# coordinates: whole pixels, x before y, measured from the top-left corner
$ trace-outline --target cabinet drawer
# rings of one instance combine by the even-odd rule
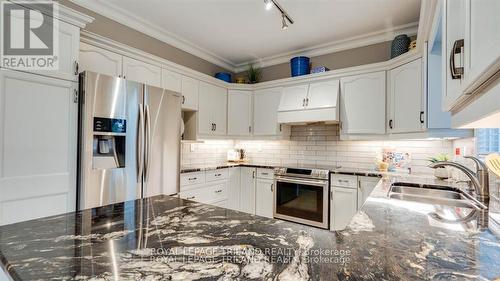
[[[257,168],[257,178],[266,179],[274,179],[274,171],[273,169]]]
[[[343,187],[348,188],[357,188],[357,176],[349,175],[332,174],[331,177],[331,186]]]
[[[227,186],[226,182],[222,182],[224,183],[209,186],[191,190],[181,191],[180,194],[180,198],[194,201],[202,203],[208,203],[220,201],[227,200]]]
[[[218,169],[216,170],[210,171],[206,171],[206,181],[209,182],[214,181],[227,179],[228,177],[228,169]]]
[[[203,172],[196,172],[192,173],[188,173],[182,174],[180,176],[180,183],[181,187],[183,186],[199,184],[203,184],[205,181],[205,173]]]

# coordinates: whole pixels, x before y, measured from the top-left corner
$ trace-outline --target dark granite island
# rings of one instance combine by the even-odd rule
[[[378,185],[346,231],[334,232],[256,216],[165,196],[160,196],[128,202],[0,227],[0,263],[13,280],[266,280],[493,280],[500,277],[500,241],[490,229],[474,228],[475,220],[464,224],[443,224],[433,220],[428,213],[432,205],[405,202],[386,198],[387,189],[393,178],[387,176]]]

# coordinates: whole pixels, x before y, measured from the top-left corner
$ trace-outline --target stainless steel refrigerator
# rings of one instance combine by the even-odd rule
[[[172,195],[179,192],[180,151],[181,97],[179,93],[135,82],[91,72],[80,73],[79,86],[79,137],[78,208],[83,209],[162,194]]]

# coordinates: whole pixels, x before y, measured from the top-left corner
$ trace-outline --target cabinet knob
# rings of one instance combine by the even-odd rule
[[[191,200],[196,198],[196,196],[191,196],[186,198],[187,200]]]

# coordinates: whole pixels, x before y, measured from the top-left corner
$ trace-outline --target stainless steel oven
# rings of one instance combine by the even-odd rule
[[[328,217],[329,211],[329,171],[320,169],[275,168],[275,181],[273,214],[275,218],[296,222],[327,229],[329,226],[329,221]]]

